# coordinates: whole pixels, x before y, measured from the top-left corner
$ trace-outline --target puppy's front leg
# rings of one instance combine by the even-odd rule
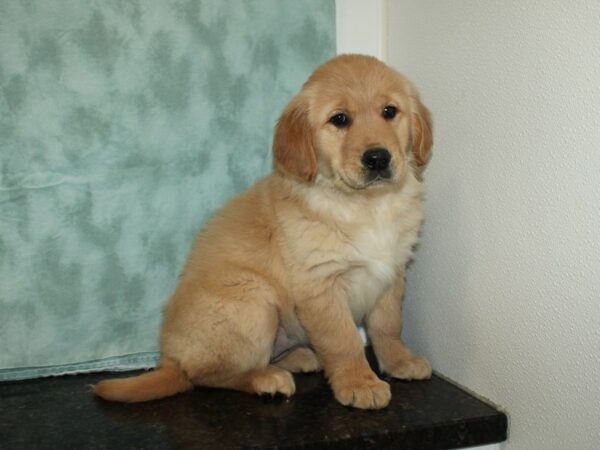
[[[350,310],[343,298],[337,298],[333,292],[301,303],[297,307],[298,316],[306,331],[310,341],[322,362],[336,399],[344,405],[365,409],[379,409],[388,405],[391,395],[389,384],[378,378],[376,374],[372,371],[366,359],[362,342],[352,318]]]
[[[396,378],[409,380],[414,379],[427,379],[431,377],[432,369],[426,359],[413,353],[402,341],[400,337],[402,326],[402,299],[404,291],[404,273],[400,273],[393,285],[377,302],[374,309],[368,315],[366,321],[367,332],[374,349],[381,370]]]

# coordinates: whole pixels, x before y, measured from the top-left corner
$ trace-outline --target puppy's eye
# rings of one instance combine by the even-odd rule
[[[385,119],[390,120],[394,118],[397,114],[397,109],[395,106],[389,105],[385,106],[383,110],[382,115]]]
[[[350,118],[347,114],[343,113],[338,113],[329,118],[329,122],[331,123],[338,128],[344,128],[350,125]]]

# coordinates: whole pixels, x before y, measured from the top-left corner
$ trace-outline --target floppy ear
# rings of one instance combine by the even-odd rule
[[[317,160],[314,142],[313,130],[308,119],[308,109],[301,98],[297,97],[291,101],[282,114],[276,127],[273,143],[273,156],[275,164],[278,169],[303,181],[311,183],[315,180],[317,173]]]
[[[414,107],[413,116],[413,152],[418,174],[419,174],[424,170],[426,165],[429,160],[433,143],[432,124],[431,112],[422,104],[418,96],[416,94],[413,98]]]

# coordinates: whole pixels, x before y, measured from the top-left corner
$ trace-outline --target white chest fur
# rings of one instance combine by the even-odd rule
[[[354,198],[341,199],[314,195],[308,197],[310,206],[321,211],[332,219],[329,226],[335,229],[329,239],[323,240],[313,254],[317,256],[312,267],[320,267],[322,276],[335,273],[336,287],[340,295],[344,295],[352,312],[355,322],[360,323],[366,314],[402,271],[412,254],[412,249],[418,237],[418,232],[423,216],[421,201],[422,185],[411,176],[401,191],[387,193],[377,196]]]
[[[366,226],[358,233],[351,246],[353,250],[350,260],[355,268],[351,268],[344,276],[349,304],[356,323],[360,322],[368,311],[372,309],[378,298],[388,289],[395,279],[401,273],[412,254],[412,248],[417,239],[419,226],[422,219],[421,202],[409,201],[407,205],[401,198],[390,199],[377,205],[372,212],[372,222]]]

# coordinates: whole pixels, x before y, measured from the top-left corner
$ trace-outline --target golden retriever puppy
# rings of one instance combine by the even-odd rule
[[[94,387],[96,394],[108,400],[135,402],[156,399],[201,386],[228,388],[256,394],[282,394],[290,397],[296,389],[291,372],[324,370],[337,400],[342,404],[365,409],[383,408],[390,402],[390,385],[377,377],[368,364],[356,325],[364,323],[382,371],[399,379],[423,379],[431,376],[431,368],[425,359],[410,351],[400,339],[404,273],[423,218],[421,172],[429,158],[432,141],[430,112],[422,105],[414,88],[404,77],[373,57],[344,54],[325,63],[312,74],[298,95],[291,100],[278,121],[273,144],[274,172],[225,205],[199,234],[176,289],[166,308],[160,343],[161,358],[156,370],[135,377],[103,381]]]

